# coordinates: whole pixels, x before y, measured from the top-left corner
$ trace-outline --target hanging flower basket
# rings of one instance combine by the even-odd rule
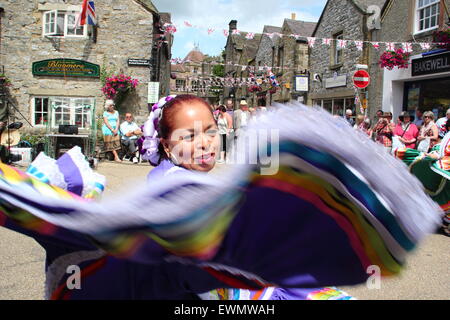
[[[385,68],[389,70],[393,70],[396,67],[400,69],[407,69],[409,66],[409,58],[411,54],[407,52],[406,52],[401,48],[398,49],[394,51],[385,51],[381,56],[379,62],[379,64],[381,68]]]
[[[262,91],[262,88],[260,86],[256,85],[253,85],[248,88],[248,92],[258,92]]]
[[[437,48],[443,49],[450,50],[450,27],[445,28],[447,29],[435,31],[433,34],[433,42],[436,43],[437,43]]]
[[[270,94],[274,94],[278,91],[278,87],[274,86],[270,88],[269,92]]]
[[[135,89],[138,84],[138,79],[133,79],[129,76],[122,74],[119,75],[115,75],[106,79],[106,82],[102,90],[107,99],[117,99],[118,95],[122,95],[131,90]]]

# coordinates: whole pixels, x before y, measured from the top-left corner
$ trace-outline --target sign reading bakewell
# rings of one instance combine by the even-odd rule
[[[368,72],[364,70],[357,70],[353,76],[353,80],[354,84],[357,88],[363,89],[369,86],[370,82],[370,76]]]

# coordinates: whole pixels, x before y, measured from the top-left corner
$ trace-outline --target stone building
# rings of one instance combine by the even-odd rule
[[[296,20],[294,13],[291,19],[285,19],[281,30],[282,36],[278,48],[278,52],[276,55],[276,66],[274,66],[274,72],[277,76],[281,85],[279,91],[272,95],[272,100],[276,102],[286,102],[290,100],[299,100],[302,102],[306,102],[307,91],[302,91],[296,85],[296,78],[302,76],[308,79],[309,59],[309,50],[307,41],[307,37],[311,36],[316,26],[316,22],[308,22]],[[291,35],[300,35],[295,37]]]
[[[374,30],[379,29],[379,25],[368,25],[369,20],[384,7],[385,0],[328,0],[312,36],[317,38],[316,44],[310,50],[310,90],[308,103],[321,106],[334,114],[343,115],[346,109],[353,109],[353,114],[360,113],[360,107],[355,105],[355,93],[352,76],[358,69],[357,65],[368,65],[368,73],[372,75],[377,72],[378,67],[370,64],[371,56],[380,54],[367,43],[363,44],[362,50],[358,50],[354,42],[350,41],[344,46],[339,45],[340,41],[345,45],[345,40],[374,41]],[[374,95],[374,85],[370,85],[367,90],[362,90],[359,95],[362,102],[366,96],[370,97]],[[374,113],[380,106],[373,103],[368,103],[368,114]],[[329,45],[318,39],[331,39]]]
[[[246,66],[250,61],[254,60],[256,55],[258,46],[261,39],[261,34],[255,34],[253,39],[246,39],[247,32],[239,32],[235,35],[233,31],[237,30],[237,20],[232,20],[229,24],[229,34],[225,48],[224,56],[225,70],[225,77],[230,77],[236,79],[240,79],[248,74],[240,67],[235,66],[238,65],[242,65]],[[238,84],[235,85],[226,87],[225,86],[223,96],[225,99],[229,98],[234,101],[236,108],[240,100],[248,97],[248,93],[246,87],[242,87]]]
[[[259,77],[261,77],[267,74],[263,67],[268,67],[273,68],[279,52],[280,43],[282,39],[281,37],[282,27],[270,26],[264,26],[262,35],[255,58],[256,73],[254,74]],[[271,101],[271,95],[269,92],[269,84],[262,87],[263,91],[256,93],[257,99],[256,104],[263,106],[270,105]]]
[[[449,15],[450,0],[432,0],[428,1],[412,0],[388,0],[382,11],[381,18],[381,30],[377,31],[377,37],[380,41],[389,42],[409,42],[413,44],[409,68],[405,69],[394,68],[392,71],[378,67],[378,74],[375,87],[377,91],[373,96],[373,104],[381,106],[383,110],[393,112],[396,118],[401,111],[408,111],[414,115],[415,109],[430,110],[434,112],[436,117],[442,117],[450,106],[450,52],[432,46],[428,48],[422,48],[418,43],[428,43],[433,42],[433,32],[440,30],[448,30],[450,19]],[[378,62],[378,56],[374,56],[372,62],[374,69]]]
[[[57,130],[58,124],[68,124],[77,125],[81,131],[91,131],[96,116],[100,119],[104,109],[105,97],[102,92],[101,76],[113,73],[123,73],[139,80],[139,84],[134,94],[130,94],[120,107],[121,116],[126,111],[133,112],[137,121],[142,122],[148,114],[148,82],[159,82],[160,95],[169,93],[170,57],[171,35],[164,31],[164,23],[170,23],[170,14],[159,13],[150,0],[109,0],[95,1],[97,20],[97,26],[86,25],[76,28],[75,23],[83,2],[79,0],[40,0],[24,1],[4,0],[1,5],[4,10],[1,14],[0,61],[6,75],[11,82],[8,92],[10,102],[34,127],[29,131],[45,132],[48,122]],[[16,112],[16,120],[26,123]],[[95,105],[97,115],[93,114],[92,109]]]
[[[213,71],[213,66],[219,63],[224,63],[217,57],[212,57],[203,54],[197,46],[193,50],[192,49],[180,63],[171,65],[170,94],[178,95],[183,94],[194,94],[208,101],[209,103],[214,104],[219,103],[220,99],[220,92],[216,91],[212,78],[214,78]]]

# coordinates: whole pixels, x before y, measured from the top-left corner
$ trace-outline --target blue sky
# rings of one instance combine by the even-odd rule
[[[238,21],[238,30],[262,33],[263,25],[281,26],[285,18],[290,18],[292,13],[296,14],[297,20],[312,21],[318,21],[327,0],[201,0],[152,0],[157,9],[161,12],[171,12],[172,21],[178,28],[172,50],[172,58],[184,58],[197,42],[201,51],[206,54],[213,55],[219,55],[226,43],[226,39],[222,32],[223,28],[228,30],[228,23],[233,19]],[[188,21],[195,26],[201,26],[202,28],[191,28],[184,26],[184,21]],[[207,28],[215,29],[214,33],[208,35]]]

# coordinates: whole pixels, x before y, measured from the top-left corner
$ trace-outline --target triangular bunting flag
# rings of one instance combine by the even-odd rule
[[[308,44],[308,46],[311,48],[313,48],[315,44],[316,40],[316,38],[314,37],[309,37],[307,38]]]

